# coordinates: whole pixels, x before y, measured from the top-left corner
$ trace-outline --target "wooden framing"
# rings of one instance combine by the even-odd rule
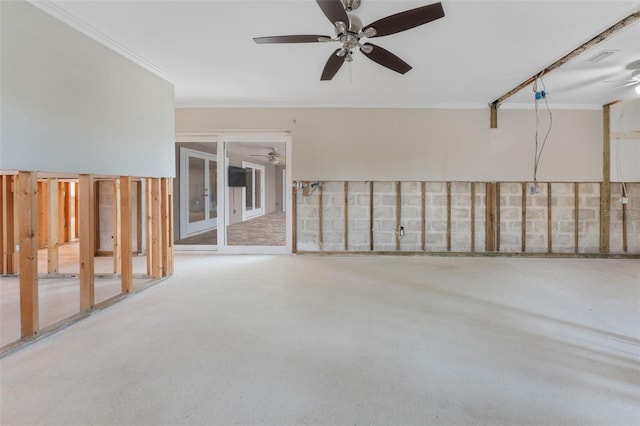
[[[50,274],[59,272],[59,246],[60,242],[59,207],[60,198],[62,198],[63,203],[65,198],[60,196],[60,191],[58,179],[48,179],[48,187],[47,196],[48,200],[47,204],[48,220],[49,225],[48,227],[47,250],[48,255],[47,260],[47,272]]]
[[[471,207],[471,213],[470,211],[471,217],[470,229],[471,235],[471,244],[470,251],[475,253],[475,224],[476,216],[475,212],[476,208],[475,200],[476,196],[476,191],[475,182],[471,182],[470,185]]]
[[[112,180],[113,190],[113,232],[112,236],[113,246],[112,250],[113,256],[113,270],[116,275],[121,273],[121,264],[122,260],[121,255],[122,251],[121,246],[121,233],[122,235],[121,226],[122,222],[121,205],[121,183],[119,178],[115,178]]]
[[[22,172],[18,174],[17,186],[17,198],[19,238],[19,251],[20,273],[19,277],[21,338],[29,338],[35,336],[39,327],[38,284],[38,243],[37,239],[38,227],[38,196],[36,172]]]
[[[324,245],[323,242],[323,186],[318,184],[318,243],[321,250],[322,250]]]
[[[600,235],[599,250],[601,254],[605,254],[609,253],[610,247],[610,200],[611,196],[610,181],[610,105],[603,105],[603,179],[600,186]]]
[[[131,178],[127,176],[122,176],[119,180],[119,205],[120,217],[119,236],[120,248],[119,252],[121,275],[121,289],[122,293],[130,293],[133,289],[132,239],[132,223],[131,192]],[[115,248],[114,246],[114,258],[116,257]]]
[[[295,185],[292,190],[292,221],[293,225],[292,234],[292,253],[297,253],[297,197],[298,189]]]
[[[170,252],[170,241],[169,216],[171,208],[169,201],[169,185],[170,179],[166,178],[160,178],[160,191],[161,201],[160,205],[161,213],[160,217],[161,219],[161,262],[162,276],[165,277],[170,274],[170,264],[171,260],[169,250]]]
[[[574,253],[577,254],[579,253],[579,183],[575,182],[574,185]]]
[[[373,200],[374,192],[374,182],[370,180],[369,184],[370,200],[369,206],[370,222],[369,231],[370,250],[373,251],[374,249],[374,231],[373,227],[374,219],[374,198]]]
[[[495,251],[500,251],[501,236],[501,201],[500,182],[496,182],[495,185],[495,246]]]
[[[421,185],[421,247],[422,251],[426,251],[426,182],[422,180]]]
[[[93,221],[94,237],[94,255],[97,254],[100,248],[100,211],[99,207],[100,189],[100,181],[96,180],[93,180],[94,190],[93,201],[94,223]]]
[[[142,182],[139,180],[135,181],[136,193],[136,235],[137,239],[136,244],[136,251],[138,254],[142,253],[143,239],[143,222],[142,205]]]
[[[527,185],[526,181],[521,183],[522,191],[521,216],[521,252],[526,252],[526,241],[527,211]]]
[[[347,252],[349,248],[349,235],[348,231],[349,225],[348,227],[349,221],[349,182],[345,180],[344,185],[344,242],[344,248]]]
[[[61,220],[62,228],[60,232],[60,236],[61,242],[65,243],[71,241],[72,237],[71,226],[71,182],[63,182],[61,190],[63,208],[61,209],[62,211]]]
[[[401,182],[397,180],[396,185],[396,250],[400,250],[400,244],[402,236],[401,233],[402,224],[401,219]]]
[[[153,259],[152,232],[153,228],[152,223],[152,179],[148,177],[145,181],[145,190],[146,216],[145,220],[146,230],[146,243],[147,275],[151,276],[153,275],[152,268]]]
[[[449,252],[451,251],[451,230],[452,226],[451,219],[451,182],[446,182],[447,194],[446,193],[447,200],[447,223],[446,246],[446,251]]]
[[[166,245],[167,253],[167,266],[166,275],[172,275],[174,271],[174,239],[173,241],[174,233],[174,224],[173,207],[174,203],[173,180],[172,178],[167,178],[167,225],[168,229],[167,246]]]
[[[79,214],[79,182],[74,182],[76,183],[73,183],[75,191],[74,208],[75,217],[76,219],[74,225],[74,235],[76,238],[80,235],[79,230],[79,218],[78,220]]]
[[[622,202],[622,232],[623,252],[626,253],[628,252],[627,231],[627,204]],[[626,187],[625,184],[621,183],[621,196],[625,198],[627,197]]]
[[[37,237],[38,235],[38,249],[47,247],[48,235],[48,224],[49,220],[48,209],[48,182],[42,180],[37,182],[37,202],[38,228]]]
[[[95,192],[96,186],[92,176],[90,175],[80,175],[79,182],[79,190],[77,196],[79,200],[79,209],[78,214],[80,243],[79,244],[80,254],[79,258],[80,262],[80,311],[88,311],[94,308],[95,302],[94,260],[95,250],[95,240],[96,236],[94,229],[97,227],[95,223],[96,216],[95,212],[96,208]]]
[[[552,186],[549,181],[547,184],[547,233],[548,253],[552,253]]]
[[[5,242],[5,223],[6,209],[4,177],[3,175],[0,175],[0,275],[6,274],[6,262],[5,260],[7,252]]]
[[[2,175],[2,181],[3,191],[2,191],[4,210],[2,226],[3,230],[2,243],[2,269],[4,274],[14,274],[18,272],[18,262],[16,250],[16,233],[17,229],[16,220],[16,203],[15,201],[16,177],[12,175]]]
[[[151,276],[155,279],[160,279],[162,276],[162,262],[161,253],[162,237],[161,214],[161,201],[160,178],[151,178],[151,244]]]
[[[498,110],[499,104],[496,100],[490,104],[490,128],[494,129],[498,127]]]
[[[496,251],[497,244],[496,223],[496,217],[497,213],[496,205],[500,202],[496,200],[497,186],[496,182],[486,182],[486,202],[485,247],[485,251],[490,252]]]

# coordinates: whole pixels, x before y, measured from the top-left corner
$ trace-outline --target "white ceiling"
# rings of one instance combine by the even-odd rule
[[[391,51],[414,67],[404,76],[379,66],[357,51],[353,64],[345,64],[332,81],[318,81],[324,64],[337,45],[331,43],[256,45],[251,37],[293,34],[333,34],[333,27],[313,0],[275,1],[271,0],[193,1],[126,0],[58,1],[47,0],[33,3],[80,30],[101,40],[175,82],[176,106],[315,106],[482,107],[626,16],[640,9],[639,0],[533,0],[442,0],[446,17],[411,30],[374,40],[379,45]],[[624,68],[631,62],[640,59],[640,22],[636,23],[544,78],[550,105],[596,107],[613,101],[639,97],[632,88],[616,89],[621,83],[606,83],[602,81],[628,79],[631,71]],[[362,6],[355,12],[365,24],[394,13],[432,3],[432,0],[412,1],[362,0]],[[514,106],[533,105],[533,93],[528,88],[506,101]],[[585,63],[586,59],[603,49],[617,50],[615,54],[596,64]]]

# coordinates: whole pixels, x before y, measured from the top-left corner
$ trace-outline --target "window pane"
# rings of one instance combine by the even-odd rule
[[[261,202],[262,174],[261,170],[256,169],[254,170],[255,174],[255,208],[260,210],[261,206]]]
[[[253,184],[253,178],[252,180],[251,175],[250,173],[247,180],[246,193],[246,209],[249,210],[253,210],[253,202],[254,196],[253,198],[254,193]],[[252,168],[248,170],[252,171]]]
[[[209,218],[212,219],[217,218],[217,181],[217,161],[209,161]]]
[[[205,219],[204,202],[205,200],[203,196],[204,193],[205,173],[204,169],[205,165],[205,160],[200,158],[193,157],[189,157],[188,165],[189,169],[189,222],[191,223],[201,221]]]

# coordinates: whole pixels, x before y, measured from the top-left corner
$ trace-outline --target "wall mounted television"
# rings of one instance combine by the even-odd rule
[[[239,167],[232,166],[228,166],[228,187],[247,187],[247,169]]]

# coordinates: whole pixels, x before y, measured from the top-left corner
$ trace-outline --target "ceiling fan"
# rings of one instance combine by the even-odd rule
[[[325,35],[289,35],[262,37],[257,37],[253,39],[257,44],[290,43],[339,42],[342,46],[334,51],[326,63],[321,76],[321,80],[331,80],[345,62],[351,62],[354,49],[358,47],[365,56],[377,63],[401,74],[408,72],[412,67],[394,54],[379,46],[368,42],[360,42],[364,38],[374,38],[393,34],[419,26],[444,17],[444,11],[440,2],[435,3],[391,15],[364,26],[359,18],[351,12],[360,6],[360,0],[316,0],[317,4],[325,15],[334,26],[335,38]]]
[[[614,82],[623,83],[620,87],[625,88],[623,87],[627,87],[636,86],[634,90],[640,94],[640,59],[627,65],[626,68],[627,70],[631,70],[630,78],[625,80],[607,80],[604,82],[610,83]]]
[[[274,147],[266,154],[253,154],[250,156],[254,157],[258,157],[267,158],[269,163],[275,165],[280,164],[284,164],[285,160],[282,158],[280,153],[278,152],[278,148]]]

